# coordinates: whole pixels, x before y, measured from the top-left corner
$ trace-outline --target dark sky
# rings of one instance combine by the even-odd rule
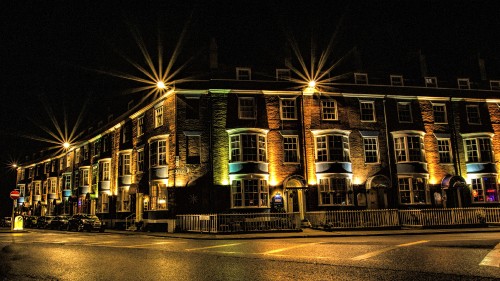
[[[89,102],[85,115],[86,120],[94,120],[107,110],[106,103],[139,84],[96,72],[102,70],[140,75],[120,54],[140,63],[143,59],[130,30],[137,30],[154,56],[159,34],[163,43],[165,56],[171,55],[184,27],[188,27],[181,54],[178,59],[179,64],[194,56],[193,65],[206,63],[203,57],[211,37],[216,38],[219,48],[219,62],[231,65],[248,65],[256,68],[275,67],[283,62],[286,43],[291,34],[299,43],[304,53],[308,54],[311,41],[315,42],[318,51],[324,49],[335,30],[339,29],[333,50],[332,60],[337,59],[356,46],[362,54],[364,68],[368,71],[390,71],[403,69],[419,51],[425,53],[434,72],[461,75],[468,72],[461,66],[468,65],[479,54],[487,59],[487,65],[492,77],[500,78],[498,70],[500,43],[499,5],[492,1],[276,1],[269,0],[237,1],[166,1],[116,1],[110,0],[44,1],[5,0],[0,3],[0,159],[4,166],[0,168],[0,198],[13,188],[13,173],[7,169],[7,162],[24,160],[23,156],[49,144],[20,137],[25,134],[50,138],[39,126],[53,128],[43,104],[52,108],[57,119],[62,122],[65,111],[70,127],[74,122],[84,102]]]

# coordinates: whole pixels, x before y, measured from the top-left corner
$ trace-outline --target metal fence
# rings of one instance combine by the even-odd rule
[[[416,210],[399,210],[395,209],[375,210],[357,210],[323,211],[307,212],[305,218],[312,227],[328,229],[378,228],[419,227],[474,225],[500,224],[500,208],[479,208],[428,209]],[[211,214],[177,215],[177,231],[185,232],[216,233],[226,233],[272,231],[295,230],[302,228],[299,213],[242,213],[240,214]]]
[[[178,215],[177,218],[177,230],[183,232],[218,233],[253,232],[270,231],[295,230],[300,229],[300,219],[297,214],[289,213],[243,213],[239,214],[208,214]]]

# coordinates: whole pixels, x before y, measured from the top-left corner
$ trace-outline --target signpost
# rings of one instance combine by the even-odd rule
[[[12,215],[11,224],[11,230],[14,230],[14,226],[15,222],[14,212],[16,205],[17,200],[20,196],[20,192],[16,190],[12,190],[10,193],[10,197],[13,201]]]

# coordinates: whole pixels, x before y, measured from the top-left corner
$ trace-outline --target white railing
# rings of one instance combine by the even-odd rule
[[[308,212],[306,215],[306,219],[308,219],[313,227],[336,228],[366,228],[389,227],[395,227],[399,226],[398,214],[398,210],[392,209],[386,210],[352,210],[330,211]]]
[[[130,230],[134,231],[136,230],[135,226],[135,222],[136,214],[134,213],[125,218],[125,230]]]
[[[486,219],[486,223],[491,224],[500,224],[500,208],[485,208]]]
[[[247,232],[272,231],[289,230],[295,230],[300,228],[300,220],[298,215],[291,213],[250,213],[242,214],[209,214],[181,215],[177,215],[177,225],[179,230],[182,231],[216,233]]]
[[[412,210],[399,210],[401,226],[439,226],[462,225],[475,225],[484,224],[487,222],[486,213],[486,208],[453,208],[449,209],[434,209]],[[492,220],[493,220],[495,216],[491,214]]]

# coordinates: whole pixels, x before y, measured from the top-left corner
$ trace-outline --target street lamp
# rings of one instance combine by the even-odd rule
[[[163,81],[159,81],[156,83],[156,87],[161,90],[166,89],[166,86],[164,82]]]
[[[63,148],[66,149],[68,149],[70,147],[70,143],[66,142],[63,143]]]

